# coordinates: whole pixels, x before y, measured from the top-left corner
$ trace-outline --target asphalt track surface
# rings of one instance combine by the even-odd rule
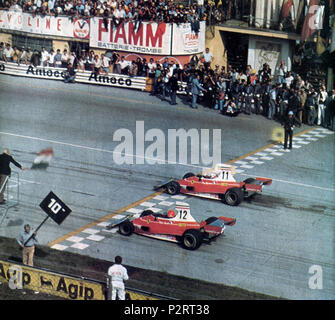
[[[52,247],[112,261],[116,254],[122,255],[126,264],[206,281],[240,287],[248,290],[291,299],[335,299],[334,233],[335,219],[334,149],[335,136],[333,132],[316,127],[303,126],[295,131],[294,149],[290,152],[283,152],[281,143],[282,129],[278,123],[255,115],[229,118],[207,109],[192,110],[178,99],[178,106],[172,106],[144,92],[43,80],[27,79],[1,75],[0,80],[0,148],[8,147],[16,159],[28,168],[42,148],[52,147],[55,155],[47,171],[31,170],[20,172],[20,205],[10,211],[0,228],[0,235],[15,238],[27,222],[36,227],[46,216],[38,206],[41,201],[52,189],[73,211],[60,227],[49,219],[39,232],[39,241]],[[218,201],[188,197],[172,198],[166,194],[154,193],[152,186],[170,177],[180,177],[189,170],[198,174],[206,165],[202,163],[178,163],[178,151],[176,163],[168,161],[168,151],[166,147],[164,161],[150,165],[153,157],[127,152],[127,156],[133,160],[133,164],[116,164],[120,142],[113,136],[118,129],[128,129],[134,135],[134,146],[141,138],[135,139],[136,121],[144,121],[144,130],[159,129],[167,136],[168,129],[221,129],[221,162],[235,164],[239,173],[235,176],[240,181],[250,176],[272,177],[273,185],[263,188],[263,193],[237,207],[230,207]],[[135,214],[148,207],[164,210],[177,200],[190,204],[192,215],[198,220],[220,215],[237,218],[236,226],[227,227],[226,234],[210,245],[203,244],[197,251],[188,251],[175,244],[138,236],[124,237],[116,232],[107,232],[104,226],[115,218],[131,212]],[[322,289],[310,289],[315,264],[321,271]],[[201,146],[201,150],[213,149],[213,141]],[[13,181],[10,186],[11,195],[17,189]],[[192,148],[189,144],[186,150],[189,156]],[[145,150],[152,142],[145,143]]]

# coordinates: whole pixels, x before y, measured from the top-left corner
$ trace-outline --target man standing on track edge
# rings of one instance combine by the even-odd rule
[[[10,163],[13,163],[14,165],[22,170],[27,170],[22,165],[15,161],[13,157],[11,156],[9,150],[5,148],[3,152],[0,156],[0,205],[2,205],[6,203],[4,199],[4,195],[6,187],[7,181],[7,177],[10,177],[11,173]]]
[[[289,139],[289,149],[292,149],[292,145],[293,129],[295,125],[298,125],[300,128],[301,124],[300,121],[295,117],[293,111],[289,111],[288,114],[288,115],[284,121],[283,125],[285,132],[284,149],[287,149],[287,144]]]
[[[108,274],[111,278],[112,292],[112,300],[116,300],[116,296],[118,296],[119,300],[125,300],[125,291],[124,280],[128,280],[129,278],[127,273],[127,269],[123,266],[121,265],[122,261],[122,257],[116,255],[115,259],[115,263],[108,270]]]

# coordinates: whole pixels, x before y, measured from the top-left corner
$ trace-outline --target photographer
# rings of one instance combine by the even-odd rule
[[[76,73],[72,64],[70,62],[65,73],[65,75],[64,82],[67,83],[74,83],[75,81],[75,75]]]

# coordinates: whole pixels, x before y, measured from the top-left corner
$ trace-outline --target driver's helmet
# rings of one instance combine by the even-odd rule
[[[211,179],[213,179],[217,177],[218,176],[216,172],[211,172],[209,175]]]
[[[170,209],[170,211],[169,209],[167,215],[168,217],[169,218],[174,218],[176,215],[174,210]]]

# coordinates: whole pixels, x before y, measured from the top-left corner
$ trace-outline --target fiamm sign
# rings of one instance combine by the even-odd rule
[[[72,277],[46,271],[21,265],[16,265],[8,262],[0,261],[0,281],[8,282],[9,287],[14,290],[27,289],[41,292],[56,296],[74,300],[106,300],[103,291],[103,285],[95,282]]]
[[[92,18],[90,21],[90,47],[93,47],[114,50],[124,51],[136,53],[148,54],[169,55],[171,48],[171,24],[142,22],[141,24],[136,24],[132,22],[122,23],[116,27],[111,19],[106,24],[102,18]]]

